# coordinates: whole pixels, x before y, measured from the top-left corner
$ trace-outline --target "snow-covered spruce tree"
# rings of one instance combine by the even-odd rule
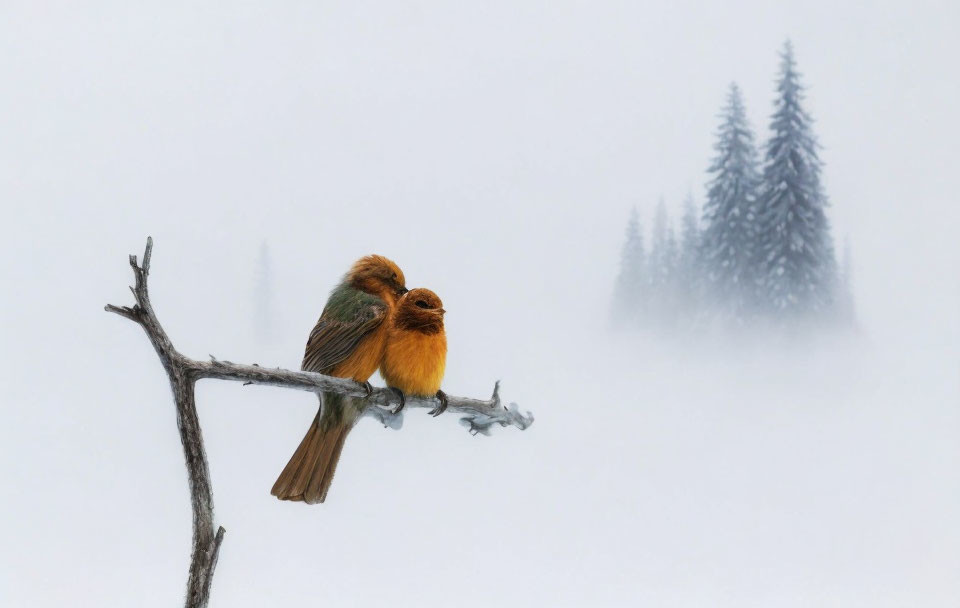
[[[828,221],[825,214],[827,202],[820,183],[821,162],[817,154],[818,145],[811,129],[812,120],[802,107],[803,91],[795,64],[792,46],[788,40],[782,52],[777,97],[771,125],[771,139],[767,142],[758,210],[760,232],[758,258],[762,270],[761,287],[765,303],[773,313],[780,315],[822,314],[830,312],[834,298],[836,266]]]
[[[665,244],[664,266],[665,268],[666,282],[674,287],[678,279],[678,273],[680,258],[680,248],[674,227],[670,224],[668,225]]]
[[[649,320],[655,325],[664,326],[671,325],[676,319],[676,272],[678,257],[678,247],[676,237],[670,222],[664,202],[662,198],[658,204],[654,218],[648,268],[649,300],[647,308]]]
[[[668,226],[663,260],[664,272],[664,282],[661,288],[661,308],[660,315],[663,325],[670,327],[675,326],[685,315],[683,295],[683,287],[680,282],[680,246],[672,222]]]
[[[727,103],[721,114],[722,121],[717,133],[716,154],[708,170],[712,174],[703,211],[703,231],[701,237],[701,251],[706,291],[709,299],[717,304],[722,315],[739,321],[745,319],[754,308],[758,275],[756,202],[759,179],[758,159],[753,134],[747,121],[739,87],[733,82],[728,92]]]
[[[702,279],[701,264],[701,237],[696,208],[692,194],[688,194],[684,200],[681,220],[679,253],[676,268],[676,279],[679,304],[683,314],[690,322],[698,315],[701,304]]]
[[[669,225],[669,220],[664,200],[661,197],[655,211],[651,233],[651,245],[649,265],[649,279],[651,286],[654,290],[665,284],[670,273],[667,248]]]
[[[624,325],[637,322],[642,313],[647,284],[646,269],[646,258],[639,215],[635,206],[631,211],[626,230],[625,239],[621,252],[620,268],[615,285],[612,312],[614,322],[619,325]]]
[[[701,252],[701,234],[695,204],[692,194],[688,194],[683,203],[683,214],[681,220],[680,253],[681,263],[684,268],[692,270],[698,265]]]

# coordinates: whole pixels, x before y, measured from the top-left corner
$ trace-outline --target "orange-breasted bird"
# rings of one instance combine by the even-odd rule
[[[371,255],[358,260],[331,293],[324,309],[307,342],[301,369],[333,376],[350,378],[365,385],[371,391],[368,379],[383,362],[390,319],[400,297],[407,292],[403,273],[395,263],[383,256]],[[324,391],[320,396],[321,407],[304,438],[273,486],[271,493],[281,500],[301,501],[311,504],[325,501],[347,435],[362,413],[362,400]]]
[[[400,298],[389,326],[386,349],[381,369],[381,374],[390,388],[397,392],[402,409],[405,394],[425,397],[436,396],[441,404],[429,413],[435,416],[441,414],[447,408],[447,396],[440,388],[445,369],[447,345],[443,319],[445,313],[440,298],[428,289],[418,288],[409,291]]]

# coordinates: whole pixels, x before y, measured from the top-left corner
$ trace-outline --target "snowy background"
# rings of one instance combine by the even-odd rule
[[[0,225],[1,423],[0,606],[171,606],[181,602],[188,558],[190,515],[184,467],[166,378],[141,329],[101,308],[130,302],[127,253],[140,253],[148,233],[156,239],[151,286],[157,314],[183,353],[295,368],[329,289],[354,259],[375,250],[397,260],[412,286],[429,286],[444,299],[451,345],[445,389],[453,395],[486,396],[500,377],[504,396],[538,415],[532,429],[470,438],[451,415],[434,420],[414,411],[398,434],[366,421],[351,434],[327,505],[279,504],[268,491],[315,413],[315,399],[304,393],[208,381],[197,386],[219,521],[227,529],[210,605],[462,606],[954,606],[960,604],[960,293],[956,187],[958,10],[955,4],[735,3],[708,9],[693,3],[382,3],[98,4],[7,2],[0,9],[0,200],[6,212]],[[730,80],[740,83],[757,137],[765,139],[780,45],[791,38],[821,144],[835,237],[851,239],[859,336],[824,336],[801,343],[655,341],[608,332],[609,303],[627,213],[634,204],[648,218],[661,194],[674,209],[690,189],[700,201],[718,116]],[[270,333],[256,331],[258,259],[264,240],[271,251]]]

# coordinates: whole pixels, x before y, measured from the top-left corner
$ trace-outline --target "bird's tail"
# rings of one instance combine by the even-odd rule
[[[301,501],[311,504],[324,502],[331,484],[346,437],[359,417],[359,412],[351,406],[350,398],[334,393],[323,393],[321,399],[321,408],[297,449],[281,473],[270,492],[280,500]]]

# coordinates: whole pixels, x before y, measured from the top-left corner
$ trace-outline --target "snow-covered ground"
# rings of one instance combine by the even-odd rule
[[[313,598],[335,605],[471,605],[630,605],[636,602],[675,606],[947,606],[959,598],[960,530],[955,514],[960,507],[957,350],[888,350],[859,339],[840,339],[782,354],[768,348],[658,347],[574,332],[579,349],[565,350],[563,340],[505,353],[500,363],[457,352],[447,387],[452,392],[482,395],[489,389],[477,367],[497,368],[505,378],[504,394],[535,410],[538,420],[529,431],[503,430],[490,437],[469,437],[450,415],[433,421],[416,411],[396,433],[366,419],[351,435],[328,504],[310,507],[274,501],[268,489],[315,412],[311,397],[295,392],[215,382],[200,385],[199,400],[215,488],[218,519],[228,530],[214,588],[214,605],[270,605]],[[134,596],[138,605],[168,605],[179,600],[186,562],[189,516],[182,461],[164,377],[139,330],[117,318],[104,340],[115,345],[111,355],[93,355],[100,377],[26,391],[6,413],[5,438],[13,482],[4,509],[9,527],[3,555],[8,605],[116,605]]]

